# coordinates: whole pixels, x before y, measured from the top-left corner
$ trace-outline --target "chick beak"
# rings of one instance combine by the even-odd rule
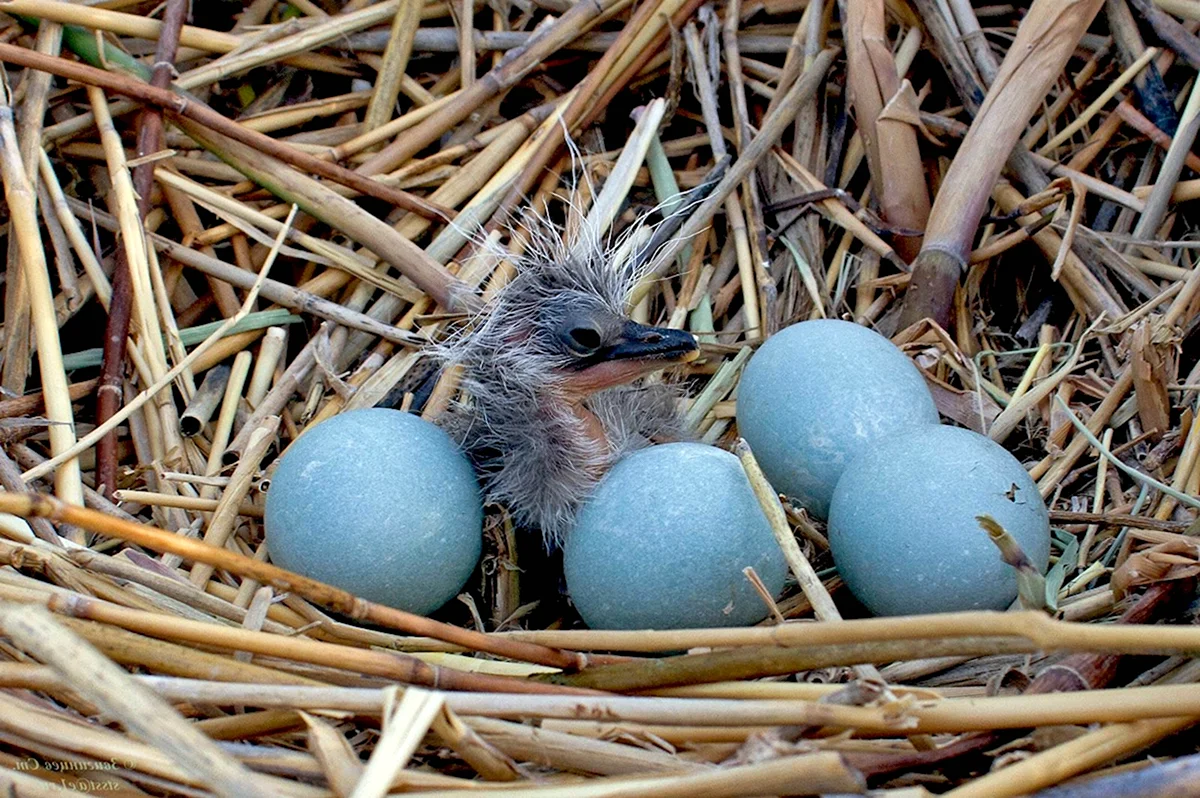
[[[584,361],[565,378],[568,391],[581,398],[601,390],[625,384],[672,364],[690,362],[698,357],[699,349],[695,337],[686,331],[642,325],[632,321],[626,321],[617,337],[605,347]]]

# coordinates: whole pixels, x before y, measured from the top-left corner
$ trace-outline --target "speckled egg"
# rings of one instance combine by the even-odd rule
[[[265,516],[267,549],[272,561],[283,568],[335,585],[371,601],[426,615],[460,592],[481,557],[483,502],[471,465],[444,431],[413,414],[377,408],[345,412],[308,430],[282,457],[267,493]]]
[[[564,547],[565,577],[571,598],[587,625],[597,629],[668,629],[740,626],[754,623],[766,617],[768,610],[742,571],[751,566],[774,596],[782,590],[787,571],[785,561],[737,457],[725,451],[698,443],[671,443],[639,450],[616,463],[582,509]]]
[[[813,320],[792,325],[769,338],[751,358],[739,383],[736,412],[738,427],[774,488],[794,499],[819,518],[826,518],[836,483],[849,462],[874,443],[912,427],[938,423],[939,417],[930,393],[917,367],[886,338],[863,326],[839,320]]]
[[[1050,551],[1049,514],[1035,484],[1019,461],[1001,446],[973,431],[947,426],[926,426],[889,438],[860,455],[847,467],[834,493],[829,520],[829,542],[838,570],[853,594],[870,610],[879,615],[917,614],[973,610],[1003,610],[1018,596],[1015,570],[1000,560],[1000,553],[975,517],[989,514],[1011,534],[1035,566],[1045,573]]]

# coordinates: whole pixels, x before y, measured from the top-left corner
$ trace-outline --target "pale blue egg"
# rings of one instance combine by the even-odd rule
[[[470,463],[444,431],[415,415],[394,410],[377,408],[344,412],[308,430],[281,458],[267,495],[265,518],[267,549],[274,564],[333,585],[372,601],[423,615],[435,610],[462,590],[481,555],[483,507],[479,487]]]
[[[826,518],[836,483],[849,462],[874,443],[915,426],[938,423],[938,413],[924,379],[909,359],[886,338],[863,326],[839,320],[813,320],[792,325],[769,338],[751,358],[739,383],[736,406],[738,427],[774,488],[794,499],[819,518]]]
[[[976,432],[948,426],[926,426],[887,439],[856,458],[845,471],[833,496],[829,522],[829,542],[838,570],[853,594],[871,611],[882,616],[974,610],[1003,610],[1018,596],[1015,570],[1000,560],[1000,553],[975,517],[989,514],[1012,535],[1031,561],[1044,574],[1050,555],[1049,515],[1036,485],[1019,462],[1001,446]]]
[[[742,571],[751,566],[774,596],[782,590],[787,572],[786,563],[737,457],[725,451],[698,443],[670,443],[643,449],[620,460],[603,479],[581,511],[564,547],[565,576],[570,597],[586,623],[596,629],[663,629],[744,626],[762,620],[769,611]]]

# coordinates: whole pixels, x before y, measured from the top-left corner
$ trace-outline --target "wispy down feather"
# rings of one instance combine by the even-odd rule
[[[462,333],[441,347],[443,361],[464,367],[463,387],[470,398],[455,408],[443,422],[473,459],[483,483],[487,500],[505,505],[521,526],[541,530],[548,547],[560,545],[572,526],[579,507],[614,460],[659,438],[682,438],[684,429],[676,410],[675,391],[660,383],[634,382],[590,394],[583,404],[604,431],[599,441],[567,397],[569,380],[581,357],[564,338],[564,330],[581,317],[601,327],[602,334],[616,333],[627,320],[627,302],[640,277],[645,258],[613,258],[622,241],[610,250],[586,233],[569,248],[545,226],[535,226],[531,248],[517,263],[517,273]]]

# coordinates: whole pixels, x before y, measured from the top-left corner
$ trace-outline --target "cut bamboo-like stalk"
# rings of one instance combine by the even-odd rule
[[[268,329],[261,344],[246,394],[247,402],[252,409],[256,408],[268,391],[284,348],[286,340],[286,330],[281,327],[273,327]]]
[[[526,644],[457,627],[363,600],[345,591],[226,550],[207,546],[202,542],[57,501],[49,497],[29,494],[0,494],[0,512],[9,512],[23,517],[37,515],[82,525],[89,529],[143,544],[164,552],[172,553],[260,581],[284,592],[291,591],[336,610],[374,623],[455,642],[478,650],[560,668],[575,668],[582,664],[579,655],[534,644]]]
[[[18,394],[24,391],[31,364],[31,308],[24,263],[16,236],[9,236],[4,307],[4,357],[0,381],[7,392]],[[19,130],[16,134],[20,157],[31,190],[36,190],[37,174],[36,160],[52,77],[41,72],[28,75],[22,86],[24,94],[19,121]],[[39,29],[35,46],[40,53],[56,55],[61,45],[62,33],[61,25],[47,24]]]
[[[180,418],[181,432],[188,437],[195,436],[201,432],[220,403],[229,379],[230,366],[221,365],[209,370]]]

